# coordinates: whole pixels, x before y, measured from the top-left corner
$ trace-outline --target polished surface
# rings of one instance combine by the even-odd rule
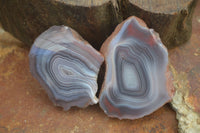
[[[104,59],[102,55],[96,50],[87,42],[75,31],[69,27],[65,26],[52,26],[38,37],[33,44],[29,54],[30,70],[32,74],[40,83],[43,86],[49,97],[56,106],[60,106],[64,108],[64,110],[69,110],[71,107],[76,106],[84,108],[90,105],[96,104],[98,102],[98,98],[95,96],[98,89],[97,82],[97,78],[100,67]]]
[[[171,100],[173,95],[174,88],[172,84],[172,78],[167,70],[168,64],[168,52],[166,48],[162,43],[157,33],[153,29],[149,29],[144,22],[140,19],[136,17],[130,17],[124,21],[117,26],[114,32],[110,35],[102,46],[101,52],[104,56],[105,60],[106,70],[104,82],[101,91],[99,101],[100,106],[108,116],[117,118],[122,119],[138,119],[150,114],[158,109]]]

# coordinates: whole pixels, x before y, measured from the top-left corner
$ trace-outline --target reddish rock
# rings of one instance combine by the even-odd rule
[[[157,133],[161,132],[166,133],[177,133],[177,122],[175,118],[175,113],[168,104],[163,107],[152,114],[141,119],[130,121],[132,120],[121,120],[110,118],[102,112],[98,105],[92,106],[85,109],[73,108],[66,112],[61,109],[61,108],[53,106],[46,93],[42,89],[41,85],[31,76],[29,69],[29,64],[28,57],[29,49],[20,47],[23,45],[21,43],[6,33],[0,30],[0,97],[0,132],[6,133],[9,132],[48,132],[52,133],[69,132],[94,132],[98,133],[99,132],[103,133],[106,132],[135,132],[140,133],[153,132]]]

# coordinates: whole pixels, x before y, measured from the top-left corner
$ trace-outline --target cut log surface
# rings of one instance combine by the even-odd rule
[[[41,1],[37,0],[14,0],[10,1],[0,0],[0,20],[2,24],[3,28],[11,33],[16,37],[27,44],[31,45],[36,37],[41,33],[53,25],[65,25],[71,27],[76,30],[79,34],[97,49],[100,49],[101,45],[108,36],[112,33],[116,26],[118,24],[127,18],[133,15],[143,19],[147,23],[148,27],[152,28],[159,33],[163,42],[168,48],[176,46],[181,44],[189,39],[191,31],[191,23],[192,13],[195,6],[196,0],[164,0],[166,1],[158,0],[150,0],[152,1],[144,0],[50,0],[52,1],[46,0]]]
[[[172,14],[170,13],[175,13],[181,9],[183,9],[187,8],[188,4],[190,4],[191,0],[130,0],[128,1],[132,4],[134,4],[143,9],[147,11],[158,13],[167,13]]]

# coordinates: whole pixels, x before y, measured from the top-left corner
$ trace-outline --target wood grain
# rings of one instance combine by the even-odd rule
[[[164,13],[171,14],[176,13],[176,12],[181,10],[187,8],[188,4],[191,3],[192,0],[129,0],[130,2],[130,3],[134,4],[143,9],[147,11],[158,13]]]

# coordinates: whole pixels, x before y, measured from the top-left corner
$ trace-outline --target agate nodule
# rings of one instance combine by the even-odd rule
[[[104,60],[102,55],[97,51],[76,32],[72,29],[68,27],[64,26],[53,26],[46,31],[41,34],[35,41],[32,47],[29,55],[30,63],[30,70],[32,74],[40,83],[44,88],[55,105],[61,106],[66,110],[73,106],[84,107],[89,105],[96,104],[98,100],[95,95],[97,91],[97,82],[96,82],[100,66]]]
[[[105,60],[106,68],[105,78],[100,95],[99,102],[100,106],[108,116],[112,117],[116,117],[120,119],[135,119],[140,118],[153,112],[162,106],[172,98],[173,92],[173,88],[169,71],[167,70],[168,62],[168,54],[167,50],[161,41],[158,34],[152,29],[147,28],[146,24],[140,19],[135,17],[130,17],[117,26],[115,30],[107,40],[103,44],[101,48],[101,52],[104,56]]]

